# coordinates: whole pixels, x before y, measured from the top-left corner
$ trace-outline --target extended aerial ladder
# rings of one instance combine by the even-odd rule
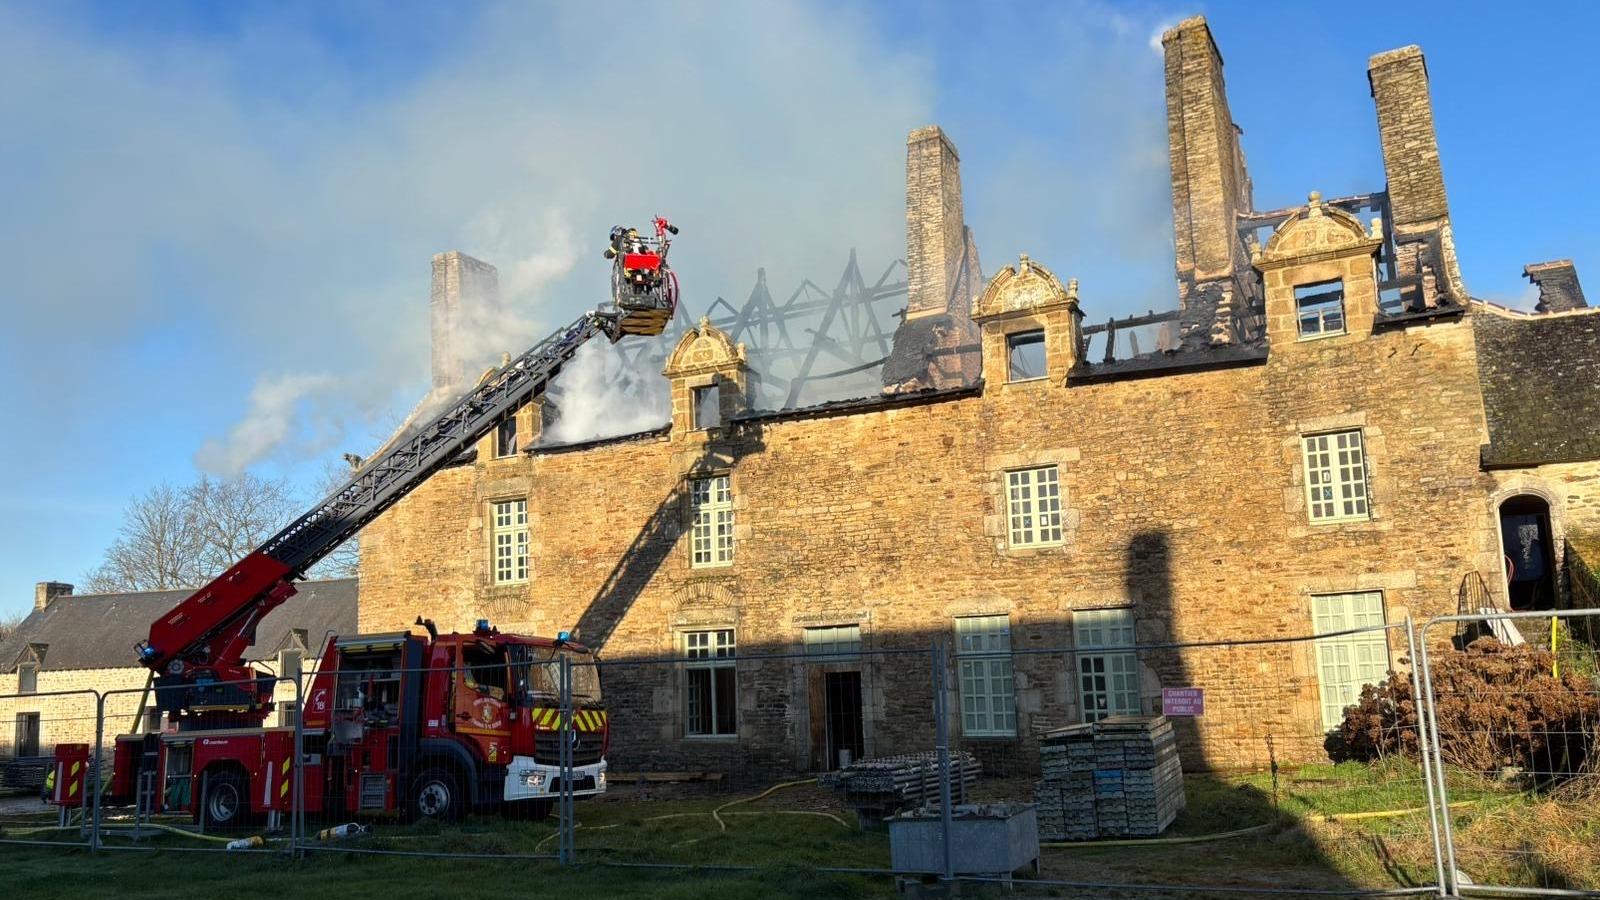
[[[256,628],[265,616],[295,593],[294,581],[309,568],[526,404],[542,396],[563,367],[586,341],[604,334],[613,344],[628,334],[659,334],[673,312],[659,307],[676,302],[675,292],[618,296],[608,307],[588,312],[500,368],[436,416],[394,442],[363,466],[341,487],[151,625],[149,639],[136,645],[139,661],[153,671],[157,705],[186,728],[259,725],[268,715],[275,679],[248,666],[242,655],[254,641]]]

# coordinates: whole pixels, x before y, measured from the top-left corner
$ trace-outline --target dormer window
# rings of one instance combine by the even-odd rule
[[[1006,342],[1008,357],[1008,381],[1014,382],[1043,378],[1046,374],[1045,332],[1041,329],[1014,333],[1006,336]]]
[[[1297,286],[1294,290],[1298,336],[1304,339],[1343,334],[1346,330],[1344,304],[1344,290],[1342,278],[1329,281]]]
[[[715,385],[694,388],[692,394],[693,403],[692,418],[693,429],[700,430],[715,428],[720,426],[720,388]]]
[[[18,684],[17,691],[21,694],[29,694],[37,692],[37,681],[38,663],[31,661],[22,663],[18,667]]]
[[[495,445],[495,458],[502,458],[514,456],[518,453],[519,445],[516,415],[513,415],[500,422],[496,430]]]

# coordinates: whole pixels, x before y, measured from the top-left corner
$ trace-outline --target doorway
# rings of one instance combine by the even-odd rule
[[[1519,495],[1503,501],[1499,509],[1501,537],[1510,604],[1513,610],[1544,610],[1554,608],[1556,601],[1556,562],[1548,501],[1534,495]]]
[[[830,771],[840,768],[848,753],[848,761],[858,761],[864,756],[864,732],[862,712],[861,671],[831,671],[823,673],[826,743],[825,768]]]

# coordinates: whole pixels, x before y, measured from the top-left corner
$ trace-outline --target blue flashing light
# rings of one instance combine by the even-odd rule
[[[564,642],[570,641],[571,635],[569,631],[564,630],[557,633],[557,641]]]
[[[155,647],[145,644],[139,650],[141,658],[147,660],[154,658],[159,654]]]
[[[475,630],[481,632],[486,632],[490,630],[490,624],[487,618],[477,620]]]

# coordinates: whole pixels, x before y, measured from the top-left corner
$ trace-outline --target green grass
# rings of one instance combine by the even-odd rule
[[[753,802],[723,805],[748,794],[686,787],[615,790],[607,799],[578,803],[577,868],[563,869],[548,862],[492,859],[496,855],[555,853],[555,822],[515,822],[479,817],[455,826],[379,824],[375,834],[348,845],[333,845],[296,863],[270,855],[177,853],[191,839],[163,834],[142,851],[100,853],[0,846],[0,862],[22,897],[116,897],[304,896],[408,898],[449,894],[463,897],[504,896],[507,883],[561,890],[563,897],[889,896],[891,879],[815,873],[816,868],[886,868],[889,864],[887,833],[860,829],[831,793],[803,784]],[[1426,811],[1367,817],[1363,813],[1414,809],[1427,803],[1420,772],[1414,764],[1391,759],[1382,763],[1306,766],[1277,774],[1191,775],[1186,778],[1187,808],[1165,837],[1195,837],[1266,825],[1248,835],[1197,843],[1045,849],[1044,876],[1066,881],[1295,887],[1326,889],[1413,886],[1433,881],[1432,847]],[[1451,801],[1469,801],[1451,816],[1463,841],[1463,859],[1487,878],[1528,885],[1592,886],[1600,871],[1600,815],[1589,815],[1586,798],[1535,796],[1452,772]],[[985,779],[977,793],[978,801],[1027,799],[1031,779]],[[656,871],[602,865],[611,861],[754,867],[750,872],[720,873],[699,869]],[[492,858],[448,860],[350,853],[347,848],[480,854]],[[1507,859],[1501,847],[1517,849],[1522,855]],[[725,829],[710,814],[720,807]]]
[[[73,900],[112,900],[116,898],[239,898],[331,900],[405,900],[448,896],[465,900],[501,900],[509,896],[549,895],[569,900],[647,896],[677,900],[698,900],[709,896],[738,900],[771,897],[838,898],[892,894],[887,881],[823,875],[782,868],[737,875],[610,868],[561,869],[552,864],[488,860],[449,860],[361,856],[345,853],[318,854],[299,861],[268,857],[162,851],[90,854],[80,851],[1,847],[7,897]]]

